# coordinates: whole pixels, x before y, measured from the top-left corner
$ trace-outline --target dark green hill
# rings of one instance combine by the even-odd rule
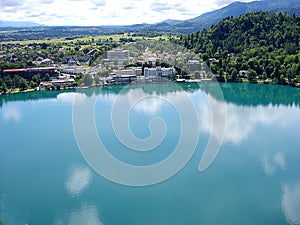
[[[249,80],[254,81],[258,79],[263,80],[269,79],[276,83],[289,84],[300,83],[300,67],[299,63],[300,53],[299,43],[300,39],[300,17],[287,15],[282,13],[274,14],[270,14],[263,12],[258,13],[249,13],[236,18],[228,18],[223,20],[208,30],[200,31],[182,37],[179,42],[186,47],[193,50],[198,53],[202,53],[203,59],[207,61],[213,73],[217,74],[221,80],[237,80],[240,71],[245,70],[249,73]]]

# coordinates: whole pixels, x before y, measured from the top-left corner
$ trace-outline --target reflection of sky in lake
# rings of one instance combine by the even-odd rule
[[[199,145],[195,153],[184,169],[167,181],[150,187],[135,188],[120,186],[104,179],[89,167],[78,150],[72,129],[72,109],[75,93],[58,92],[54,97],[20,101],[5,102],[0,109],[0,219],[7,224],[56,224],[89,224],[93,225],[106,224],[138,224],[222,224],[226,218],[233,224],[300,224],[300,195],[299,156],[300,112],[299,107],[292,104],[281,104],[280,98],[273,104],[235,104],[227,95],[226,110],[226,127],[224,143],[218,156],[212,165],[203,174],[196,171],[212,127],[211,108],[208,103],[213,104],[215,109],[221,108],[223,103],[199,89],[187,93],[191,98],[198,113],[200,132]],[[181,91],[160,92],[155,90],[148,93],[149,97],[142,99],[134,104],[131,113],[143,121],[139,127],[134,127],[135,118],[131,118],[133,131],[143,138],[148,136],[141,134],[147,127],[150,118],[161,115],[171,118],[170,111],[175,109],[163,99],[180,104],[182,100]],[[116,87],[105,88],[105,94],[101,91],[92,95],[98,98],[95,112],[99,119],[105,112],[110,116],[110,110],[120,90]],[[134,101],[144,91],[144,87],[129,88],[124,95],[120,96],[121,100]],[[153,156],[150,162],[168,156],[169,152],[163,152]],[[99,124],[99,130],[107,131],[109,119]],[[117,155],[118,159],[127,159],[128,149],[124,148],[124,157]],[[85,100],[88,96],[80,92],[79,99]],[[275,87],[285,93],[285,88]],[[167,125],[174,123],[169,119]],[[115,134],[107,132],[108,137]],[[222,133],[216,133],[218,139]],[[243,98],[237,100],[243,102]]]
[[[263,169],[265,173],[267,176],[271,176],[278,170],[284,170],[286,167],[286,161],[285,156],[281,153],[277,153],[273,156],[269,157],[265,156],[262,161],[263,161]]]
[[[285,184],[283,187],[283,191],[282,200],[281,205],[282,203],[282,209],[286,217],[287,221],[291,224],[300,224],[300,181],[299,181],[295,184]]]
[[[67,179],[66,186],[67,191],[73,196],[75,196],[79,195],[86,189],[87,189],[92,179],[92,173],[90,169],[86,167],[74,167],[70,172],[70,173]]]
[[[70,212],[63,216],[63,218],[59,218],[55,219],[54,224],[55,225],[102,225],[101,219],[99,218],[98,211],[97,207],[93,204],[81,204],[80,208],[73,210],[75,211]]]
[[[3,110],[2,111],[2,116],[5,121],[9,121],[11,120],[15,122],[19,122],[21,118],[21,113],[20,109],[19,109],[15,106],[4,106]]]
[[[240,144],[243,140],[247,138],[251,132],[253,132],[258,125],[261,124],[265,126],[272,125],[276,122],[280,127],[284,127],[293,125],[295,121],[300,121],[300,113],[295,113],[300,110],[298,107],[274,106],[270,105],[266,106],[259,105],[255,107],[253,106],[240,106],[230,103],[226,103],[226,128],[225,132],[224,141],[232,142],[234,144]],[[202,101],[196,100],[196,104],[198,104],[199,113],[200,121],[200,126],[203,131],[210,131],[212,126],[212,122],[211,111],[210,106],[206,102]],[[207,98],[210,104],[214,104],[216,108],[221,107],[222,103],[215,99],[211,96],[207,94]],[[195,99],[197,97],[192,97]]]

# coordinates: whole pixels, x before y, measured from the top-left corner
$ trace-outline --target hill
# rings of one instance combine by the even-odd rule
[[[183,33],[188,33],[195,32],[199,30],[206,29],[217,23],[224,18],[232,16],[235,17],[251,12],[257,12],[262,11],[274,13],[278,12],[282,12],[287,14],[291,14],[300,15],[300,0],[263,0],[261,1],[256,1],[247,3],[243,2],[234,2],[220,9],[200,15],[198,17],[183,21],[178,21],[168,25],[164,24],[164,26],[158,27],[159,24],[151,25],[150,26],[143,28],[152,29],[156,28],[160,31],[165,31]]]
[[[213,73],[218,75],[219,80],[236,81],[240,80],[238,75],[242,71],[247,71],[244,75],[248,76],[250,81],[265,80],[269,80],[275,83],[288,84],[300,83],[300,66],[299,62],[300,56],[300,48],[299,44],[300,38],[300,17],[287,15],[280,13],[274,14],[270,14],[263,12],[257,13],[249,13],[236,18],[231,17],[223,20],[209,29],[190,34],[182,37],[179,42],[186,47],[198,53],[202,53],[203,60],[207,61]]]
[[[0,20],[0,27],[32,27],[43,26],[40,24],[32,22],[28,22],[24,21],[22,22],[6,21]]]

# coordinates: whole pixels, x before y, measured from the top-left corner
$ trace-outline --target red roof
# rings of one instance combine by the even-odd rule
[[[25,69],[7,69],[3,70],[4,73],[8,73],[19,72],[24,72],[27,70]]]
[[[21,72],[40,71],[53,71],[54,73],[55,67],[38,67],[36,68],[30,68],[14,69],[7,69],[3,70],[3,73],[13,73]]]

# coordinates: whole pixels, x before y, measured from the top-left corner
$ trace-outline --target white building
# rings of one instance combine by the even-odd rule
[[[161,77],[169,77],[169,78],[173,75],[175,75],[175,69],[173,68],[163,68],[165,67],[161,68]]]
[[[107,57],[108,61],[112,62],[115,60],[113,59],[118,59],[118,65],[122,65],[125,60],[129,61],[129,58],[130,54],[129,50],[118,49],[114,49],[116,50],[107,51]]]
[[[151,68],[145,67],[144,70],[144,77],[147,78],[156,78],[157,76],[157,72],[156,68]]]
[[[175,69],[173,68],[169,68],[161,67],[151,68],[145,67],[144,70],[144,76],[146,79],[153,78],[161,77],[164,78],[171,78],[171,76],[175,75]]]
[[[201,67],[200,65],[200,61],[198,60],[189,60],[188,62],[189,68],[189,72],[191,72],[200,71]]]

